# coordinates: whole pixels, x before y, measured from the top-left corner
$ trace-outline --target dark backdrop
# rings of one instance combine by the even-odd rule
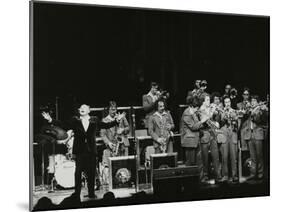
[[[221,91],[222,93],[225,83],[230,83],[240,90],[245,86],[251,87],[252,92],[264,97],[269,91],[269,17],[246,16],[151,10],[132,9],[46,3],[34,3],[34,98],[35,108],[48,102],[55,103],[55,97],[59,97],[60,115],[68,117],[75,102],[85,102],[93,106],[105,106],[109,100],[115,99],[120,106],[135,105],[141,105],[142,94],[147,93],[149,89],[149,84],[152,79],[158,81],[162,87],[170,91],[171,95],[170,101],[175,105],[179,103],[185,103],[185,98],[188,90],[192,89],[194,79],[208,79],[208,91]]]

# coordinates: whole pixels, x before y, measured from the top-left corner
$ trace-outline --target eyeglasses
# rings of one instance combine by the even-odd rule
[[[245,93],[242,95],[248,96],[249,94],[250,93]]]

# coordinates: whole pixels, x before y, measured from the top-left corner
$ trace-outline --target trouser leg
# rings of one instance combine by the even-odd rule
[[[222,173],[224,177],[228,177],[228,162],[229,146],[229,141],[227,140],[226,142],[221,144],[221,148],[222,160]]]
[[[263,140],[255,140],[256,154],[256,160],[257,164],[256,162],[257,173],[260,178],[264,177],[263,176],[264,163],[263,162]]]
[[[160,150],[160,146],[154,146],[155,152],[155,154],[159,154],[162,153],[161,148]]]
[[[185,163],[187,166],[191,166],[196,164],[196,157],[195,152],[196,148],[185,147],[184,149],[185,155],[186,160]]]
[[[87,163],[87,168],[88,184],[88,191],[89,195],[94,195],[95,185],[96,166],[96,160],[95,156],[88,156],[87,159],[88,165]]]
[[[251,165],[253,169],[252,168],[252,172],[251,174],[255,176],[256,176],[257,172],[257,158],[256,151],[255,140],[252,138],[251,138],[248,143],[249,150],[250,154],[250,158],[251,158],[252,165]]]
[[[129,148],[126,146],[124,146],[124,156],[128,156],[129,154]]]
[[[237,166],[238,165],[237,160],[237,143],[230,142],[230,146],[229,144],[230,150],[229,148],[230,152],[230,159],[231,163],[232,177],[233,179],[238,177]]]
[[[202,158],[202,152],[201,147],[199,144],[195,150],[196,164],[198,166],[199,172],[200,181],[201,183],[204,179],[203,163]]]
[[[201,148],[201,155],[202,159],[203,171],[204,176],[208,176],[208,175],[209,159],[208,161],[209,157],[209,143],[202,143],[200,144]]]
[[[105,149],[103,152],[103,163],[102,161],[103,165],[108,167],[109,165],[109,157],[111,157],[111,151],[109,149]]]
[[[213,164],[216,176],[216,178],[221,178],[220,168],[219,153],[218,145],[216,139],[212,139],[210,142],[210,148]]]
[[[81,176],[83,168],[83,160],[81,155],[76,155],[75,166],[76,167],[75,170],[75,193],[79,195],[80,195],[81,191]]]
[[[171,141],[169,141],[167,145],[167,153],[173,153],[173,142]]]

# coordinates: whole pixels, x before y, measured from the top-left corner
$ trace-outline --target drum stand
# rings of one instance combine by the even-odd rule
[[[52,156],[53,154],[52,158],[53,156],[53,172],[54,170],[53,176],[51,180],[51,188],[48,192],[48,193],[52,193],[55,192],[54,186],[55,178],[55,173],[56,169],[55,171],[56,166],[55,162],[56,164],[55,157],[55,141],[53,144],[52,154],[53,152]]]
[[[42,170],[41,179],[41,184],[39,188],[40,189],[35,189],[35,191],[44,191],[46,190],[44,181],[45,173],[45,165],[44,150],[44,144],[41,144],[41,157],[42,155],[41,162],[41,170],[42,168],[41,172]],[[34,167],[34,164],[33,165]]]

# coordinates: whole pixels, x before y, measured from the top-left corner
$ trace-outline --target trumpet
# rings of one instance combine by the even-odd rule
[[[158,90],[156,96],[157,94],[158,99],[161,99],[159,98],[164,99],[168,99],[170,95],[168,91],[164,90]]]
[[[236,88],[232,88],[230,91],[230,95],[233,96],[237,96],[238,94],[238,92]]]
[[[201,120],[203,116],[207,116],[208,118],[206,122],[205,122],[206,124],[210,129],[214,136],[217,136],[217,134],[216,130],[219,130],[219,124],[216,122],[212,120],[211,119],[213,112],[211,111],[207,112],[204,108],[200,108],[202,109],[196,111],[196,113],[199,117]],[[212,111],[212,108],[211,109]]]
[[[250,104],[250,103],[245,106],[246,107],[242,109],[237,111],[237,112],[239,115],[239,117],[241,117],[246,114],[248,114],[253,115],[264,111],[268,111],[268,107],[267,106],[268,102],[266,101],[262,102],[261,102],[254,106]]]
[[[210,105],[210,106],[212,113],[216,113],[214,112],[218,113],[222,113],[223,111],[222,105],[218,105],[213,103],[211,104]]]
[[[226,120],[226,124],[232,128],[234,130],[238,130],[238,120],[239,116],[236,110],[229,108],[231,109],[227,108],[224,108],[223,117],[224,120]]]

